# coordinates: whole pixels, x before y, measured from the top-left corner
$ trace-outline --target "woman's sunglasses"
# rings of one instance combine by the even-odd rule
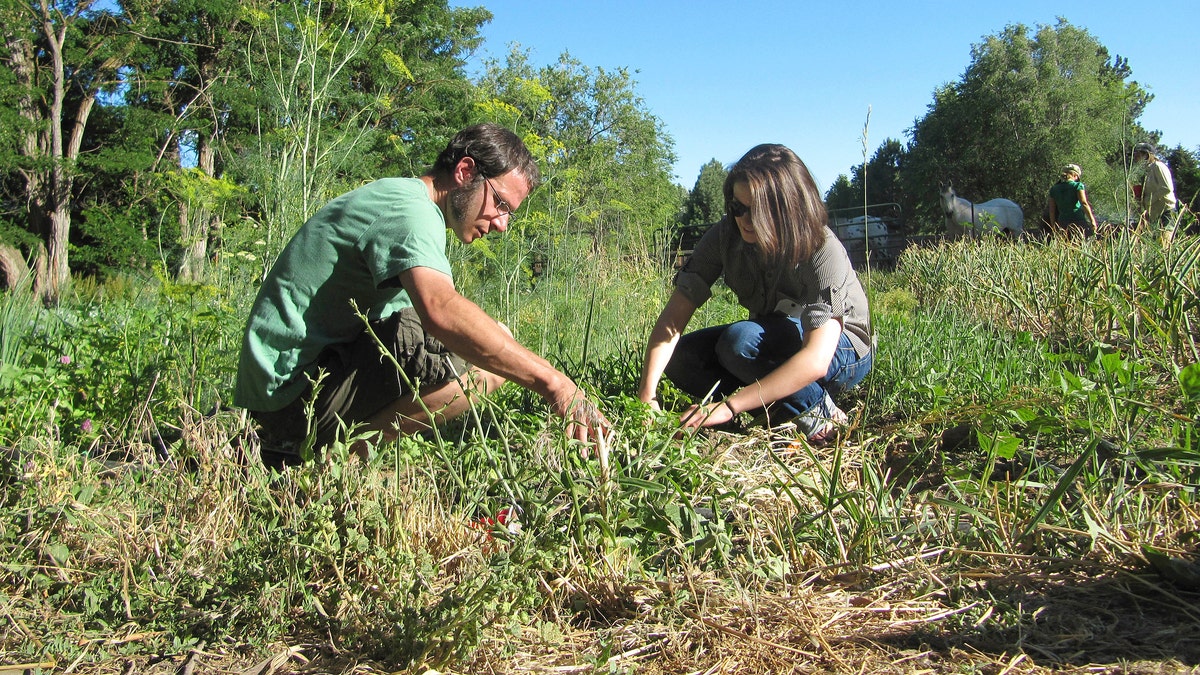
[[[749,214],[750,209],[747,205],[743,204],[735,198],[730,200],[727,206],[727,210],[730,215],[736,218],[744,217]]]

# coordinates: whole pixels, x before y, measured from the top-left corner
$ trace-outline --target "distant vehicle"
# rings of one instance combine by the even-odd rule
[[[891,266],[899,253],[897,249],[903,245],[903,239],[892,234],[893,229],[899,229],[901,222],[899,204],[885,203],[852,208],[834,209],[829,210],[829,226],[845,247],[852,264],[856,267],[864,265],[869,257],[873,265]]]
[[[872,244],[878,242],[878,246],[882,248],[886,245],[889,235],[889,231],[885,222],[882,218],[875,216],[859,216],[835,223],[833,227],[835,234],[845,243],[861,243],[865,238],[869,238]]]

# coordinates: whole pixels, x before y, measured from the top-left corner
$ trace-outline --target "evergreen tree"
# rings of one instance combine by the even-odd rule
[[[889,218],[906,213],[912,206],[913,200],[907,193],[901,180],[907,151],[899,140],[888,138],[877,149],[865,166],[860,165],[852,167],[852,177],[841,174],[826,194],[826,205],[830,210],[860,208],[869,205],[896,204],[900,209],[899,215],[894,208],[887,210]],[[914,226],[909,220],[904,219],[901,224],[906,230]],[[864,183],[867,194],[864,199]]]
[[[831,210],[859,206],[863,205],[861,186],[857,187],[852,183],[850,178],[845,174],[840,174],[825,195],[826,207]]]
[[[69,279],[69,244],[80,176],[78,164],[90,118],[99,98],[119,85],[119,74],[135,44],[139,17],[95,9],[95,1],[27,3],[20,0],[0,0],[0,26],[4,44],[0,59],[10,71],[5,98],[15,102],[17,118],[15,153],[9,155],[10,166],[19,178],[23,202],[20,217],[45,247],[44,263],[38,265],[35,285],[45,302],[56,303]]]
[[[1174,183],[1176,195],[1180,206],[1186,205],[1191,211],[1196,212],[1200,205],[1200,163],[1197,158],[1197,154],[1178,145],[1166,154],[1165,160],[1171,171]]]
[[[241,20],[244,3],[231,0],[125,0],[122,8],[145,18],[127,65],[121,69],[118,93],[102,99],[96,123],[90,126],[86,138],[89,179],[78,229],[86,236],[80,242],[78,271],[95,275],[113,267],[147,265],[160,261],[189,281],[203,278],[211,249],[220,239],[226,217],[236,219],[236,205],[226,198],[239,192],[230,182],[220,180],[230,153],[223,151],[230,130],[241,126],[244,137],[254,102],[240,72],[247,27]],[[139,247],[144,251],[139,257],[132,252]]]
[[[861,176],[862,168],[855,168],[855,181],[860,185],[865,183],[867,196],[864,201],[868,204],[898,203],[903,204],[908,200],[900,180],[907,151],[899,140],[888,138],[878,147],[866,166],[866,176]]]
[[[715,223],[723,217],[725,210],[723,188],[728,172],[718,160],[712,159],[701,167],[696,183],[685,201],[680,221],[683,226],[701,225]]]

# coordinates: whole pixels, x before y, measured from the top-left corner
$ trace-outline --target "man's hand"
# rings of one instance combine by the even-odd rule
[[[586,444],[590,442],[603,443],[612,432],[612,425],[594,403],[587,399],[582,390],[576,388],[572,396],[559,398],[552,403],[552,408],[554,412],[568,421],[566,430],[568,437],[578,440]]]
[[[547,361],[519,344],[508,329],[494,320],[475,304],[458,293],[448,275],[428,268],[416,267],[399,274],[401,282],[410,295],[424,328],[454,352],[481,369],[512,381],[542,396],[549,403],[554,413],[569,421],[566,429],[568,436],[586,443],[607,437],[612,431],[612,425],[571,379],[556,369]]]

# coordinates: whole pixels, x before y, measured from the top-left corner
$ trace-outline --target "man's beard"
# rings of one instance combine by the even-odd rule
[[[456,223],[461,224],[464,220],[474,193],[478,188],[482,180],[477,178],[473,183],[459,187],[453,189],[449,196],[449,204],[452,217]]]

